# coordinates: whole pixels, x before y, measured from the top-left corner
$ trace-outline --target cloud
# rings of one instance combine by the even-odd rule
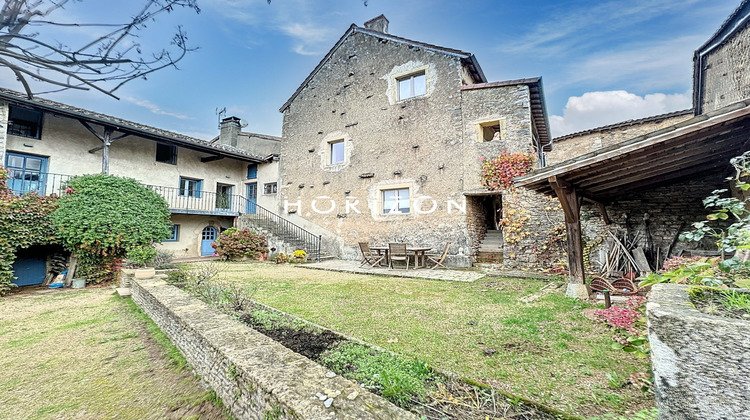
[[[295,39],[296,43],[293,49],[294,52],[303,55],[317,55],[321,54],[325,51],[325,47],[332,36],[332,30],[328,27],[317,26],[311,23],[294,23],[280,26],[283,33]]]
[[[192,119],[191,117],[181,114],[165,111],[160,108],[156,105],[147,100],[138,99],[133,97],[123,97],[123,99],[138,106],[148,109],[151,112],[158,115],[170,116],[171,117],[183,120],[187,120]]]
[[[690,108],[692,104],[692,97],[689,93],[671,94],[655,93],[641,96],[622,90],[610,91],[587,92],[580,96],[574,96],[569,98],[562,115],[551,115],[550,120],[551,130],[553,137],[558,137],[563,135],[632,119],[642,118]]]

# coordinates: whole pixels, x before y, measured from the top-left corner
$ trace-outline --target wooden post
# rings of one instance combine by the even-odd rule
[[[113,131],[110,127],[105,127],[104,133],[102,141],[103,141],[102,158],[102,173],[109,175],[109,149],[112,142],[111,139],[111,135]]]
[[[555,192],[561,204],[565,217],[567,236],[567,245],[569,272],[569,284],[566,292],[566,296],[575,297],[582,299],[589,299],[590,288],[585,283],[583,257],[583,251],[580,221],[580,200],[573,185],[566,181],[555,176],[551,176],[548,180]]]

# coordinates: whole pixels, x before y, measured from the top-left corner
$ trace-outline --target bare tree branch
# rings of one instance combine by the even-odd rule
[[[178,27],[169,46],[155,51],[145,52],[137,40],[139,33],[146,28],[146,23],[165,13],[181,8],[201,12],[196,0],[145,0],[141,9],[123,24],[67,22],[54,19],[54,13],[69,4],[72,0],[5,0],[0,12],[0,66],[11,70],[30,99],[49,84],[60,88],[46,91],[50,92],[68,89],[97,90],[115,98],[115,91],[132,80],[143,78],[154,72],[177,64],[187,53],[195,49],[187,46],[187,37],[182,28]],[[78,47],[70,47],[50,38],[48,29],[56,27],[82,27],[104,29],[104,35],[96,35]]]

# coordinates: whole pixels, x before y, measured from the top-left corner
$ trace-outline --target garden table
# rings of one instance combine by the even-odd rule
[[[418,267],[426,268],[426,252],[427,252],[433,249],[431,247],[419,246],[411,247],[407,246],[407,252],[413,253],[415,257],[415,268]],[[387,266],[389,263],[389,246],[371,246],[370,249],[377,252],[379,256],[384,254],[385,258],[384,260]],[[420,262],[420,257],[421,259],[421,265]]]

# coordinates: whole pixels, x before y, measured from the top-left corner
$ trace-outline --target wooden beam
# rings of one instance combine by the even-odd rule
[[[103,146],[98,146],[94,148],[93,148],[88,151],[88,153],[94,153],[98,151],[103,149],[105,147]]]
[[[567,181],[556,176],[548,177],[549,183],[555,191],[561,204],[565,215],[565,219],[567,236],[567,249],[568,255],[570,283],[574,285],[585,285],[583,258],[583,250],[580,220],[580,202],[575,187]]]
[[[200,161],[203,163],[224,159],[224,156],[207,156],[209,157],[204,157],[200,158]]]
[[[103,140],[102,159],[102,173],[109,175],[109,151],[112,140],[111,141],[111,136],[113,129],[109,127],[105,127],[104,130]]]

